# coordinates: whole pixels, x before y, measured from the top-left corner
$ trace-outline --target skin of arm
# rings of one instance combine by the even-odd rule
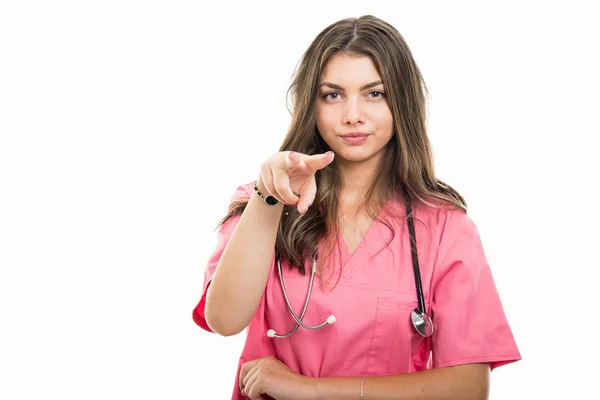
[[[490,368],[488,363],[479,363],[437,368],[420,372],[390,376],[366,377],[363,381],[363,387],[364,399],[373,400],[481,400],[488,399]],[[360,387],[361,377],[309,378],[306,385],[312,389],[309,398],[314,399],[334,398],[338,400],[355,400],[360,398]]]
[[[252,194],[220,258],[211,282],[208,287],[205,308],[206,321],[211,330],[223,336],[231,336],[239,333],[250,323],[256,312],[267,283],[278,229],[283,210],[281,203],[273,207],[267,206],[258,195]],[[305,212],[312,202],[316,193],[315,172],[333,162],[334,155],[332,151],[321,154],[307,155],[291,152],[278,152],[263,164],[261,175],[256,182],[257,189],[262,193],[277,193],[286,204],[298,206],[300,213]],[[272,182],[265,184],[262,178],[264,173],[272,176]],[[293,188],[300,192],[300,198],[291,190]]]
[[[280,204],[274,207],[267,206],[258,196],[253,193],[231,237],[224,250],[207,291],[205,311],[207,325],[215,332],[223,336],[230,336],[240,333],[249,324],[255,313],[267,283],[277,231],[283,208]],[[261,193],[266,193],[261,181],[256,183]]]

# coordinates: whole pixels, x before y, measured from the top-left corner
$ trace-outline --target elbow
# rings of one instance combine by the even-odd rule
[[[242,332],[244,328],[239,329],[238,327],[232,326],[228,324],[223,323],[222,319],[217,316],[209,317],[210,314],[207,313],[206,318],[206,322],[212,331],[217,334],[224,337],[234,336]]]
[[[213,332],[224,337],[234,336],[240,333],[244,330],[245,326],[231,316],[227,316],[218,310],[213,309],[211,306],[212,302],[207,301],[205,307],[205,315],[206,323]]]

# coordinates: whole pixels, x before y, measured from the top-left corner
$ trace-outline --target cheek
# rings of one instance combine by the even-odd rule
[[[374,111],[371,115],[372,120],[374,121],[378,129],[383,132],[392,131],[394,130],[394,124],[393,117],[389,109],[385,108],[386,109],[381,109]]]
[[[371,116],[373,120],[377,121],[379,125],[385,126],[392,125],[393,119],[391,111],[387,105],[385,106],[376,107],[371,110]]]
[[[326,110],[321,109],[317,111],[317,116],[316,121],[317,127],[322,136],[329,136],[333,130],[335,126],[335,121],[334,117],[331,112],[327,112]]]

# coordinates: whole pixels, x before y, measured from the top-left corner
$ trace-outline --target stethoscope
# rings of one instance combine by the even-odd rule
[[[416,331],[424,337],[428,337],[432,335],[434,330],[433,321],[426,312],[417,254],[417,245],[411,206],[408,196],[405,196],[405,201],[410,238],[413,269],[418,302],[418,307],[413,310],[410,315],[411,321]],[[296,332],[300,326],[311,330],[315,330],[336,322],[335,316],[331,315],[322,323],[315,326],[307,325],[302,322],[306,312],[311,294],[316,270],[316,266],[317,256],[313,257],[312,262],[308,291],[303,309],[299,318],[292,308],[286,291],[280,262],[281,258],[277,251],[276,260],[280,283],[286,304],[290,313],[296,322],[296,326],[288,333],[281,335],[277,334],[272,328],[267,331],[267,336],[273,338],[287,338]]]

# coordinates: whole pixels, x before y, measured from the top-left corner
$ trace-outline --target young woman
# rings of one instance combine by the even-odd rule
[[[370,15],[336,22],[319,34],[304,54],[290,89],[294,100],[293,119],[279,152],[265,160],[256,181],[240,186],[234,194],[230,210],[221,223],[217,247],[207,265],[202,296],[192,315],[201,328],[226,336],[235,335],[247,328],[247,338],[240,359],[233,399],[485,399],[489,390],[489,373],[496,367],[521,359],[507,320],[475,225],[467,215],[465,199],[450,186],[436,178],[426,128],[425,83],[406,43],[394,27]]]

